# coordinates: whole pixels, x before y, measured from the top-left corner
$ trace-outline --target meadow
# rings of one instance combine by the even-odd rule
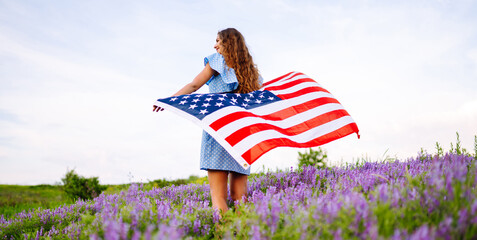
[[[73,203],[64,196],[61,186],[57,185],[40,185],[32,186],[10,185],[0,185],[0,215],[8,217],[25,210],[35,209],[40,207],[47,208],[55,208],[64,204]]]
[[[74,203],[64,191],[64,187],[59,183],[53,185],[42,184],[40,185],[0,185],[0,213],[5,219],[23,211],[29,211],[38,208],[44,208],[52,209],[67,204],[72,204]],[[143,184],[144,189],[160,188],[174,185],[176,186],[193,183],[200,184],[207,183],[207,177],[203,177],[201,178],[193,175],[186,179],[174,179],[176,180],[160,179],[154,180]],[[103,185],[107,188],[102,194],[115,194],[128,189],[131,184],[119,184],[117,185]]]
[[[206,182],[158,187],[151,185],[132,184],[122,190],[106,192],[88,202],[82,200],[49,208],[38,208],[0,217],[0,239],[212,239],[217,238],[226,239],[477,239],[477,193],[476,154],[469,154],[458,147],[444,154],[438,147],[438,154],[428,154],[423,151],[416,157],[403,160],[396,159],[372,162],[362,161],[337,167],[321,168],[308,167],[256,174],[249,178],[248,193],[245,203],[228,201],[231,209],[222,215],[211,208],[209,188]]]

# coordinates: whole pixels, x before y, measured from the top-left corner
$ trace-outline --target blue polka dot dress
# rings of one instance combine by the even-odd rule
[[[244,170],[234,159],[214,138],[204,131],[202,138],[200,161],[200,170],[216,170],[231,171],[248,175],[250,174],[250,167],[248,170]],[[238,81],[236,77],[234,69],[228,68],[222,55],[218,53],[215,53],[203,59],[205,66],[209,62],[210,67],[216,71],[219,75],[214,76],[206,83],[209,87],[210,93],[229,92],[235,90],[238,86]]]

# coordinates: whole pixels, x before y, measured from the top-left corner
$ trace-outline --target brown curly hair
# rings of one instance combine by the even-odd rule
[[[233,68],[237,77],[238,83],[239,81],[238,88],[233,92],[240,93],[248,93],[260,89],[259,76],[259,72],[257,66],[255,65],[246,45],[245,40],[242,34],[237,30],[233,28],[228,28],[218,32],[218,36],[222,42],[223,50],[222,54],[228,67]]]

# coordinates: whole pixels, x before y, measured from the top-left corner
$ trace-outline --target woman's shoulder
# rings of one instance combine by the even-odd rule
[[[204,58],[204,66],[208,64],[214,70],[220,74],[227,72],[226,64],[224,58],[221,54],[217,53],[214,53]]]
[[[209,65],[217,74],[210,79],[207,83],[207,85],[212,86],[210,85],[213,81],[215,86],[219,86],[221,92],[226,91],[230,91],[236,89],[238,85],[238,81],[234,69],[227,67],[223,55],[218,53],[214,53],[204,58],[204,65],[210,64]]]
[[[204,65],[208,63],[211,64],[212,64],[212,62],[222,63],[226,61],[225,60],[223,56],[224,55],[220,55],[222,54],[215,52],[217,53],[214,53],[204,58]]]

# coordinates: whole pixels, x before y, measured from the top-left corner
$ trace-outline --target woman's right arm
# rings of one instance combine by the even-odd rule
[[[214,70],[212,69],[208,63],[207,63],[203,70],[193,79],[193,81],[186,85],[176,93],[172,96],[176,96],[189,94],[194,92],[201,88],[214,74]]]
[[[189,94],[194,92],[201,88],[214,74],[216,72],[210,67],[209,63],[207,63],[203,70],[189,83],[187,84],[176,93],[172,96],[176,96]],[[157,112],[160,111],[164,110],[164,109],[156,105],[153,106],[153,111]]]

